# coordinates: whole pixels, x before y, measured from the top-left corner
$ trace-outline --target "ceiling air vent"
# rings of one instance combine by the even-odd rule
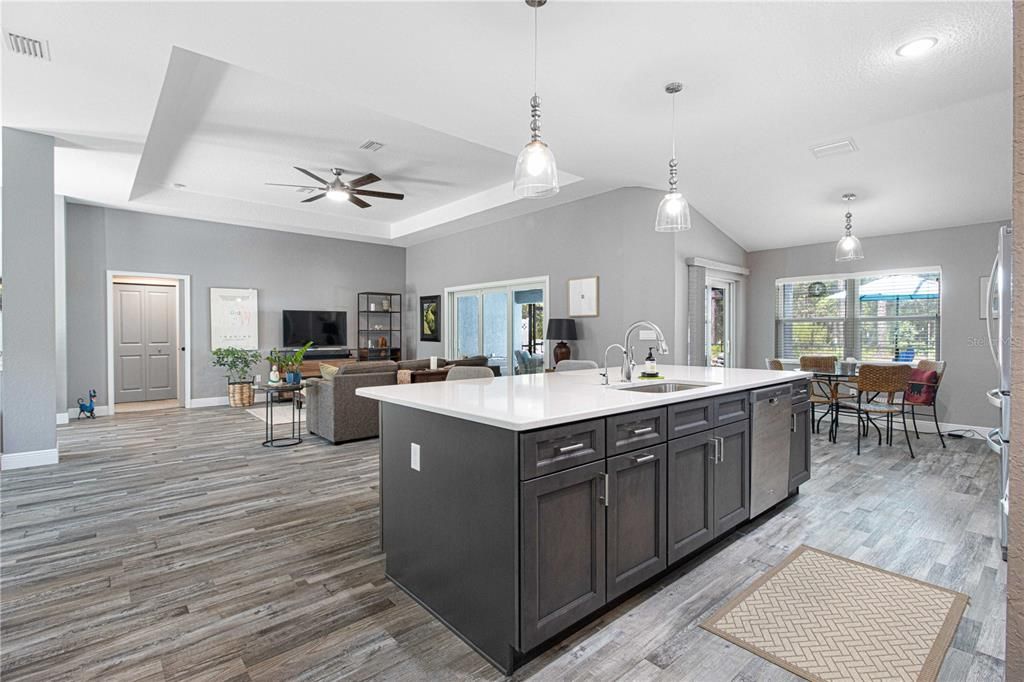
[[[4,31],[4,40],[9,50],[14,54],[47,61],[51,60],[50,51],[48,41],[38,39],[25,36],[9,31]]]
[[[845,139],[820,145],[811,148],[811,152],[815,158],[823,158],[843,154],[851,153],[857,151],[857,147],[852,138]]]
[[[362,150],[374,152],[378,151],[383,148],[384,144],[380,142],[373,140],[367,140],[359,146],[359,149]]]

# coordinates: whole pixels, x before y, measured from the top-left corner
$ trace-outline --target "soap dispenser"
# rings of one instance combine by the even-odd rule
[[[653,351],[655,347],[649,347],[649,353],[645,360],[644,374],[648,376],[657,376],[657,366]]]

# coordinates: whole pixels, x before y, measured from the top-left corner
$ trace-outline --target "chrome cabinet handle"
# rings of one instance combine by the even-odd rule
[[[637,456],[633,458],[634,464],[638,464],[650,461],[655,459],[656,455],[652,454],[648,454],[643,456]]]
[[[654,431],[653,427],[644,427],[642,428],[637,428],[632,431],[633,435],[642,435]]]
[[[716,437],[717,447],[717,463],[724,462],[724,437]]]
[[[566,453],[575,451],[583,448],[586,446],[582,443],[576,443],[571,445],[560,447],[559,450],[560,453]]]
[[[714,449],[711,458],[714,464],[717,464],[719,461],[719,451],[720,453],[719,445],[719,441],[717,437],[710,437],[710,441],[713,445]]]
[[[599,495],[599,500],[603,502],[603,506],[608,507],[609,505],[609,475],[603,472],[598,474],[603,480],[603,495]]]
[[[791,413],[791,431],[792,433],[796,433],[797,429],[796,422],[796,415],[795,413]]]

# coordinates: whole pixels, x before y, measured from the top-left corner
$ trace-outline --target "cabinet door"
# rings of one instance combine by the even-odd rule
[[[527,481],[521,484],[521,553],[522,571],[521,648],[526,652],[605,604],[606,598],[606,518],[605,495],[606,485],[605,460]]]
[[[795,492],[798,486],[810,479],[811,427],[810,418],[810,402],[803,402],[794,405],[791,426],[789,480],[789,492]]]
[[[668,562],[672,563],[692,553],[712,540],[714,536],[713,501],[714,462],[715,444],[713,440],[714,431],[707,431],[668,442],[667,458],[668,487],[667,496]]]
[[[749,518],[749,421],[744,420],[715,429],[713,434],[721,443],[719,460],[714,466],[714,491],[713,498],[714,536],[718,537]]]
[[[660,572],[667,566],[666,543],[666,445],[659,445],[654,447],[608,459],[607,560],[607,599],[613,599]]]

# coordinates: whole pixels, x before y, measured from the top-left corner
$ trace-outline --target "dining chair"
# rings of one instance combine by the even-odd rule
[[[484,366],[455,366],[449,370],[445,380],[448,381],[455,381],[471,379],[485,379],[483,378],[494,379],[494,372],[488,367]]]
[[[777,358],[765,358],[765,361],[767,369],[772,370],[781,371],[785,369],[783,364],[781,360]]]
[[[916,421],[916,407],[931,407],[934,424],[943,448],[947,448],[937,418],[937,396],[946,366],[946,361],[920,360],[909,378],[905,395],[906,402],[910,405],[912,420],[916,439],[920,438]]]
[[[556,372],[574,371],[579,370],[594,369],[598,369],[598,363],[590,360],[562,360],[556,364],[555,369]]]
[[[820,434],[820,422],[832,413],[836,398],[835,388],[831,381],[819,378],[811,378],[809,385],[809,397],[811,404],[811,417],[812,431]],[[802,371],[830,373],[835,372],[837,357],[825,355],[804,355],[799,358],[800,367]],[[815,411],[815,405],[826,405],[826,410],[820,418],[816,418]]]
[[[906,391],[912,368],[908,365],[880,365],[862,364],[859,369],[856,387],[856,402],[848,399],[839,401],[838,407],[857,413],[857,454],[860,455],[862,431],[862,419],[866,420],[865,429],[869,423],[874,426],[879,435],[878,444],[881,445],[881,431],[871,418],[872,414],[884,417],[886,425],[886,444],[892,446],[892,435],[893,419],[897,414],[901,417],[906,441],[911,458],[915,458],[908,432],[906,420]],[[896,394],[900,395],[899,402],[896,401]]]

